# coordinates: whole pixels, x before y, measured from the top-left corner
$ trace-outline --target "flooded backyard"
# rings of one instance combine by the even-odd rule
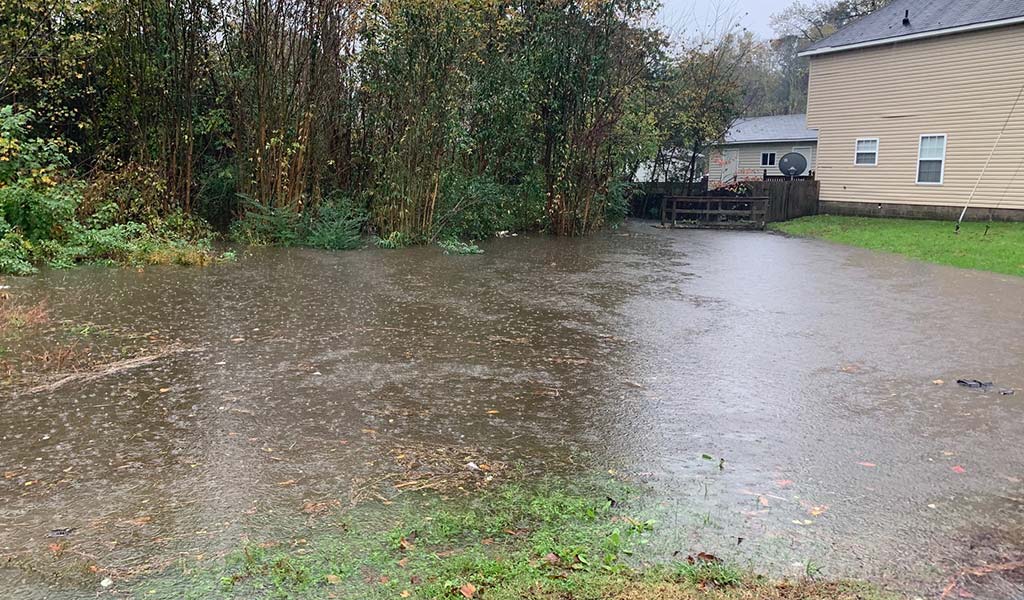
[[[0,387],[0,581],[6,597],[41,599],[131,595],[126,582],[186,557],[215,557],[246,540],[297,538],[296,519],[315,528],[307,512],[396,499],[402,461],[415,455],[488,466],[493,479],[606,474],[642,484],[663,536],[651,550],[654,558],[704,550],[773,575],[802,575],[813,565],[825,576],[863,578],[923,597],[936,597],[963,571],[1024,560],[1024,283],[1021,279],[923,264],[883,254],[761,233],[659,230],[636,224],[623,230],[575,240],[527,236],[488,241],[481,256],[445,256],[436,248],[336,253],[301,250],[247,250],[236,263],[201,269],[161,267],[141,271],[88,267],[5,281],[12,297],[26,303],[44,302],[49,324],[9,345],[13,382]],[[46,354],[58,339],[124,368],[68,363],[24,382],[16,356]],[[1024,591],[1020,570],[968,575],[965,589],[979,598],[1020,598]],[[54,565],[55,529],[66,557],[98,566],[94,578],[63,579]],[[963,378],[995,383],[981,390],[956,385]]]

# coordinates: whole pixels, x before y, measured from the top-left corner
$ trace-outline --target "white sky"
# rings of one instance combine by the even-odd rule
[[[770,20],[771,15],[780,12],[788,5],[788,1],[768,0],[662,0],[664,4],[660,21],[671,30],[683,29],[690,32],[704,31],[718,23],[720,29],[729,22],[737,23],[762,38],[769,39],[772,35]]]

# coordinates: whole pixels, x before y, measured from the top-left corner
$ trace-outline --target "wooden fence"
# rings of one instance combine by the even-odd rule
[[[757,197],[767,197],[769,200],[765,218],[767,222],[774,222],[785,221],[818,213],[819,185],[818,180],[798,179],[782,181],[758,181],[748,182],[751,195]]]
[[[663,197],[662,202],[662,226],[681,227],[736,229],[763,229],[766,222],[766,214],[769,207],[769,197],[684,196],[682,197]]]

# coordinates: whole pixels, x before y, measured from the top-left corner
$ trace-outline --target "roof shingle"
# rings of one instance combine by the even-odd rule
[[[830,36],[811,45],[804,52],[826,51],[832,49],[838,50],[845,46],[883,40],[896,37],[942,31],[948,29],[1000,21],[1024,16],[1024,0],[895,0],[884,7],[858,20]],[[903,25],[903,19],[909,10],[909,25]]]
[[[732,144],[783,141],[800,141],[817,140],[817,131],[806,128],[806,114],[795,114],[737,119],[725,135],[724,144]]]

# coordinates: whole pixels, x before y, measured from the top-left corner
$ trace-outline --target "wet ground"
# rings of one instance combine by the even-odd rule
[[[45,301],[51,320],[91,338],[113,358],[143,357],[108,373],[54,384],[59,374],[2,388],[0,431],[0,577],[6,598],[60,598],[124,593],[119,582],[183,557],[212,557],[246,539],[289,538],[303,506],[375,500],[369,486],[404,447],[462,448],[496,464],[521,464],[527,477],[611,471],[649,484],[661,530],[673,532],[653,553],[713,551],[770,573],[861,577],[933,598],[958,574],[975,597],[1020,598],[1024,593],[1019,571],[991,569],[1024,557],[1024,280],[918,263],[883,254],[761,233],[660,230],[636,225],[583,240],[524,237],[488,241],[484,256],[445,256],[435,248],[337,253],[297,250],[245,252],[237,263],[198,269],[163,267],[139,271],[89,267],[6,281],[13,297]],[[53,565],[56,553],[82,561],[86,575],[66,578]],[[954,382],[966,376],[996,383],[987,391],[962,388]],[[48,333],[14,343],[39,348]],[[56,528],[75,528],[67,538],[47,537]],[[103,591],[98,582],[108,575],[116,584]]]

